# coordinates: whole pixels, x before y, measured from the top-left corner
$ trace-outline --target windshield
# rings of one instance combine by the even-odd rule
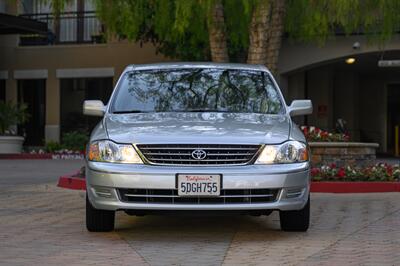
[[[116,113],[162,112],[222,112],[279,114],[284,112],[280,95],[266,72],[246,70],[230,69],[191,68],[189,69],[172,69],[150,70],[133,71],[126,74],[120,84],[112,103],[111,112]]]

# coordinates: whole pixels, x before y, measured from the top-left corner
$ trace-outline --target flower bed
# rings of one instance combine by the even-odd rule
[[[391,182],[396,181],[400,181],[400,165],[391,165],[383,163],[379,163],[372,166],[366,167],[365,168],[359,167],[348,166],[344,167],[338,167],[334,164],[326,165],[319,167],[312,167],[311,172],[312,181],[365,181],[369,182],[380,181],[387,181]]]
[[[336,133],[328,132],[313,126],[301,126],[301,129],[306,138],[308,142],[347,142],[350,140],[350,136],[348,134]]]

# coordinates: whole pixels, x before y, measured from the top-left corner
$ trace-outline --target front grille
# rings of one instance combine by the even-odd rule
[[[136,146],[149,163],[153,164],[166,165],[240,165],[247,164],[253,161],[253,160],[260,149],[261,145],[213,144],[140,144]],[[191,154],[196,150],[203,150],[206,154],[205,158],[199,159],[194,159]]]
[[[267,203],[276,201],[278,195],[279,189],[223,189],[220,196],[212,197],[182,197],[178,196],[178,191],[175,189],[118,189],[118,193],[121,201],[131,203],[165,204],[246,204]]]

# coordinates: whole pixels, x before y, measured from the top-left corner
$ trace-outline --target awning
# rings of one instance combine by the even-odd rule
[[[47,24],[39,21],[12,15],[0,13],[0,34],[47,34],[48,30]]]

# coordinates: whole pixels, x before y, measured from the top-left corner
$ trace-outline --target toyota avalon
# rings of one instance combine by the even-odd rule
[[[295,100],[287,107],[279,88],[272,75],[264,66],[240,64],[191,63],[166,63],[162,64],[132,65],[127,67],[119,79],[107,105],[98,100],[86,100],[82,109],[86,115],[102,116],[101,120],[92,132],[87,149],[86,164],[87,197],[86,202],[86,223],[88,231],[110,231],[114,229],[116,211],[124,211],[130,215],[160,214],[166,212],[186,212],[207,214],[229,212],[257,215],[267,215],[274,211],[279,211],[281,229],[287,231],[307,231],[310,219],[309,174],[309,149],[303,134],[292,120],[291,116],[311,114],[312,110],[311,100]]]

